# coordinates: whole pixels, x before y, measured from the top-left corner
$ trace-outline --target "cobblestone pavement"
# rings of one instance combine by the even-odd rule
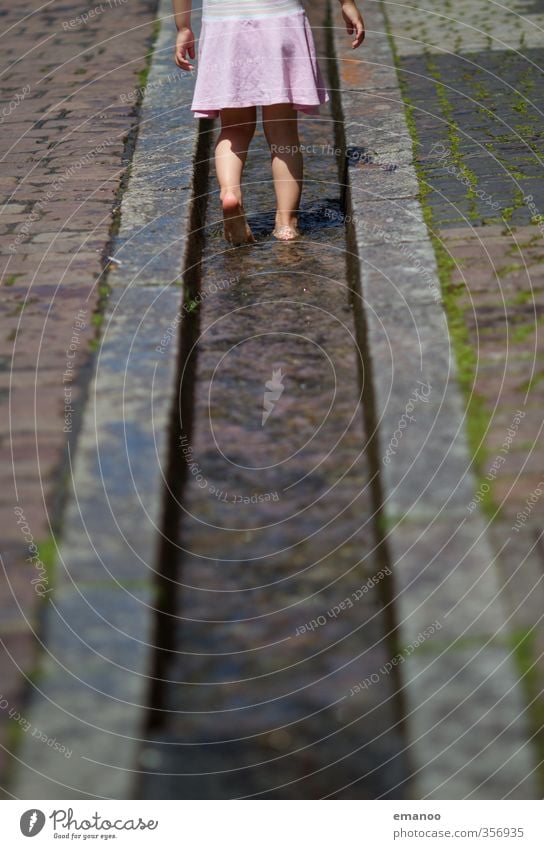
[[[370,37],[363,60],[353,59],[338,33],[335,39],[348,159],[347,218],[352,248],[358,255],[356,282],[366,316],[366,344],[374,402],[383,509],[384,544],[389,551],[401,641],[407,643],[431,613],[445,630],[403,663],[400,671],[406,702],[406,720],[415,772],[416,793],[425,798],[461,798],[532,797],[538,793],[535,754],[529,739],[535,728],[530,716],[513,610],[511,589],[499,572],[477,496],[479,486],[471,449],[474,423],[460,389],[466,387],[466,347],[459,351],[459,328],[463,326],[452,312],[440,243],[434,238],[422,180],[414,168],[413,113],[403,99],[380,6],[375,4],[366,9]],[[411,393],[417,377],[428,385],[429,403],[416,406]],[[512,419],[513,433],[522,416]],[[525,572],[525,579],[539,580]]]
[[[40,660],[39,687],[34,687],[25,707],[25,719],[72,753],[69,759],[57,757],[26,732],[17,749],[18,759],[11,771],[13,792],[25,798],[59,798],[59,793],[78,798],[125,798],[132,793],[133,768],[150,699],[149,682],[156,642],[153,632],[159,591],[158,574],[165,568],[161,537],[166,482],[176,490],[176,479],[167,471],[171,412],[177,390],[178,330],[183,314],[180,276],[185,259],[192,264],[194,233],[190,235],[194,193],[200,193],[197,177],[204,155],[197,144],[198,126],[188,109],[194,81],[172,66],[173,25],[170,0],[161,0],[157,13],[160,25],[140,113],[140,125],[128,183],[122,195],[119,220],[110,250],[115,264],[108,277],[110,294],[104,308],[99,349],[74,457],[52,594],[45,609],[41,631],[46,649]]]
[[[59,497],[66,474],[66,440],[75,441],[97,319],[96,312],[105,278],[102,274],[118,190],[127,164],[127,143],[136,121],[135,101],[152,35],[154,1],[107,4],[89,20],[80,16],[90,11],[83,3],[22,1],[2,9],[1,160],[0,192],[2,204],[0,220],[1,267],[0,448],[2,461],[0,486],[3,580],[0,588],[1,690],[11,709],[20,711],[25,677],[34,671],[38,644],[34,635],[42,603],[52,580],[49,569],[54,551],[52,528],[58,530]],[[7,709],[0,711],[0,744],[17,739],[17,727]],[[4,750],[0,748],[0,774],[4,766]],[[127,8],[131,26],[127,33]]]
[[[409,11],[393,2],[384,5],[396,53],[403,93],[411,122],[422,195],[439,260],[452,337],[467,402],[467,429],[479,476],[468,512],[482,508],[489,522],[489,537],[494,543],[517,636],[515,652],[519,671],[532,704],[530,713],[541,760],[544,755],[542,688],[544,684],[542,611],[543,604],[544,455],[542,451],[542,429],[544,422],[544,350],[541,328],[544,299],[544,202],[542,110],[544,104],[542,83],[544,3],[540,0],[516,0],[500,5],[471,0],[446,10],[441,2],[414,3]]]

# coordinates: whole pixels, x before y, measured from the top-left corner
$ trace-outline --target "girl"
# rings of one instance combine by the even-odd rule
[[[264,132],[270,149],[277,208],[273,235],[280,240],[291,241],[298,236],[297,217],[302,187],[303,165],[297,126],[297,111],[317,115],[320,104],[329,100],[317,62],[312,34],[300,0],[203,0],[201,36],[198,51],[198,73],[191,110],[196,117],[221,117],[221,130],[215,146],[215,161],[223,214],[225,239],[235,246],[255,241],[245,218],[241,188],[242,174],[248,150],[256,126],[256,106],[261,106]],[[194,36],[190,26],[191,0],[172,0],[177,31],[175,62],[182,70],[193,71],[190,60],[195,58]],[[353,0],[339,0],[348,34],[353,34],[352,48],[358,48],[365,35],[363,19]]]

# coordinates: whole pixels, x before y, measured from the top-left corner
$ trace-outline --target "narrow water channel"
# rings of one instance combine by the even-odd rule
[[[329,103],[318,117],[301,120],[301,142],[307,147],[300,241],[284,244],[271,238],[274,210],[268,148],[260,127],[252,144],[245,180],[245,204],[257,241],[254,246],[228,250],[221,236],[218,193],[212,174],[202,259],[197,338],[182,372],[194,371],[191,423],[183,422],[177,464],[185,483],[180,500],[181,519],[175,581],[170,583],[171,645],[163,666],[153,733],[156,743],[142,750],[143,794],[145,798],[353,798],[402,797],[405,772],[393,676],[378,672],[391,656],[384,611],[384,577],[376,553],[370,464],[366,452],[361,399],[365,370],[357,344],[346,266],[346,250],[333,119]],[[320,56],[326,53],[319,19],[315,31]]]

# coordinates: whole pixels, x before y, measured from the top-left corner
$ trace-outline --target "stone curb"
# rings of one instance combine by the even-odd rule
[[[534,756],[529,746],[524,701],[513,660],[511,643],[496,567],[480,515],[467,509],[476,488],[464,431],[464,407],[458,387],[434,253],[418,197],[418,180],[412,164],[412,146],[383,14],[377,3],[364,8],[368,37],[359,54],[352,54],[342,28],[332,30],[339,82],[336,106],[346,152],[346,209],[349,239],[354,256],[352,269],[361,343],[368,355],[375,427],[373,451],[380,470],[384,548],[392,565],[399,641],[401,646],[411,646],[434,621],[440,621],[440,631],[400,664],[406,702],[406,720],[415,798],[535,798]]]
[[[42,664],[30,698],[29,721],[72,754],[60,753],[26,735],[22,741],[13,792],[20,798],[131,798],[136,758],[149,693],[157,567],[172,404],[175,397],[182,290],[172,283],[181,277],[191,223],[194,163],[197,151],[198,125],[187,108],[191,78],[170,84],[174,35],[170,0],[161,0],[157,16],[163,21],[156,45],[143,103],[140,127],[129,181],[122,200],[120,228],[115,241],[116,271],[109,276],[112,292],[105,311],[101,345],[73,466],[60,558],[44,618]],[[168,153],[181,138],[184,146]]]

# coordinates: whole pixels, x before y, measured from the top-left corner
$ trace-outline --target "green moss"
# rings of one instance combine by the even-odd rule
[[[17,277],[22,276],[18,274],[12,274],[3,279],[3,285],[9,287],[13,286],[16,283]]]
[[[488,643],[488,639],[483,635],[466,635],[448,640],[440,637],[440,630],[438,630],[413,650],[413,654],[417,653],[431,655],[437,655],[443,652],[456,651],[470,651],[474,652]],[[490,645],[497,647],[510,648],[508,639],[499,636],[492,639]]]
[[[91,352],[96,352],[100,347],[100,343],[101,329],[103,325],[106,307],[111,290],[103,278],[98,282],[97,289],[99,297],[90,320],[91,325],[95,328],[95,335],[93,339],[89,340],[88,347]]]
[[[151,67],[155,43],[161,28],[161,24],[160,20],[156,20],[153,24],[150,39],[150,46],[146,54],[145,61],[145,66],[139,71],[137,79],[138,79],[138,87],[141,89],[145,89],[148,79]]]
[[[525,269],[525,265],[518,263],[511,263],[507,265],[497,269],[496,274],[497,277],[502,278],[512,273],[516,273]]]
[[[121,210],[121,205],[119,198],[126,188],[129,182],[132,170],[132,160],[127,165],[122,175],[120,189],[120,193],[118,197],[118,201],[114,207],[112,213],[112,221],[110,227],[110,238],[113,239],[119,234],[121,225],[121,219],[122,215]]]
[[[513,179],[519,181],[524,180],[531,179],[531,176],[522,172],[512,162],[508,162],[508,167],[509,173]]]
[[[492,99],[493,97],[493,93],[485,87],[481,80],[473,80],[471,88],[475,96],[480,102]],[[483,105],[478,106],[478,111],[493,120],[497,120],[495,114],[497,107],[492,105],[488,106],[481,104]]]
[[[406,514],[400,514],[386,513],[382,510],[376,517],[378,528],[382,536],[387,535],[392,529],[401,525],[405,525],[410,521],[410,517]]]
[[[531,378],[523,383],[520,387],[524,392],[530,392],[539,384],[544,380],[544,367],[534,373]],[[531,450],[534,448],[534,444],[530,445]]]
[[[30,296],[16,304],[11,312],[7,313],[8,317],[15,317],[21,315],[25,309],[31,305],[39,300],[38,297]]]
[[[475,80],[473,84],[472,88],[475,94],[478,99],[487,99],[493,96],[492,94],[485,86],[480,80]]]
[[[517,306],[524,305],[533,301],[534,299],[534,291],[529,290],[525,290],[517,293],[511,298],[506,300],[506,306]]]
[[[414,164],[419,182],[419,195],[424,217],[435,252],[438,272],[451,342],[457,367],[458,380],[466,405],[466,434],[472,459],[477,472],[482,475],[487,454],[484,440],[490,421],[490,412],[483,397],[474,391],[477,358],[464,318],[464,310],[459,301],[464,289],[452,285],[452,274],[456,264],[440,240],[435,234],[437,227],[427,198],[430,190],[420,163],[414,158]],[[460,146],[460,137],[456,123],[453,118],[445,86],[441,81],[438,68],[432,57],[426,56],[427,68],[437,83],[437,95],[448,124],[448,137],[453,158],[460,171],[476,186],[476,176],[463,164]],[[414,117],[415,109],[408,96],[406,81],[403,76],[399,59],[389,25],[387,25],[388,37],[398,74],[399,83],[405,106],[405,116],[415,150],[420,144]],[[384,13],[387,22],[387,12],[384,8]]]
[[[56,540],[53,536],[49,536],[38,544],[38,548],[42,562],[49,568],[53,568],[58,552]]]
[[[535,84],[533,76],[534,73],[531,67],[527,67],[519,73],[518,78],[518,85],[525,90],[531,90],[534,88]]]
[[[508,248],[507,252],[508,256],[519,256],[522,252],[524,248],[532,248],[539,243],[541,238],[540,233],[536,233],[532,237],[525,242],[518,242],[510,248]]]
[[[16,754],[19,750],[23,740],[25,733],[24,727],[12,719],[10,720],[6,730],[6,746],[8,751]],[[15,704],[10,704],[10,708],[12,707],[20,712],[24,719],[27,719]]]
[[[46,569],[50,586],[53,585],[55,566],[57,561],[58,551],[57,543],[53,535],[49,536],[37,544],[40,559]]]
[[[528,701],[527,714],[533,735],[533,743],[536,748],[536,758],[541,765],[544,761],[544,699],[542,691],[542,677],[537,666],[538,659],[541,653],[538,648],[534,629],[529,632],[514,632],[511,636],[511,649],[524,691]],[[544,777],[542,769],[538,771],[540,787],[540,795],[544,795]]]
[[[195,312],[198,309],[199,303],[198,301],[191,298],[188,298],[186,302],[185,303],[185,308],[186,312],[190,314]]]
[[[447,123],[447,132],[452,162],[468,185],[465,193],[468,200],[472,201],[469,210],[469,218],[475,221],[478,217],[478,211],[476,202],[476,190],[478,186],[478,180],[475,172],[467,166],[461,148],[461,137],[458,125],[454,117],[452,107],[448,95],[448,90],[442,80],[439,68],[435,60],[431,55],[426,54],[426,69],[435,82],[435,89],[442,113]],[[411,137],[417,139],[417,132]]]
[[[51,535],[36,543],[39,558],[47,576],[43,582],[47,584],[47,589],[54,587],[54,577],[58,551],[54,536]],[[15,757],[20,750],[25,735],[31,733],[31,729],[21,724],[14,719],[10,719],[6,732],[7,748]],[[40,657],[32,668],[23,670],[29,684],[38,686],[43,676],[40,666]],[[9,704],[20,714],[26,725],[29,721],[23,704]],[[7,782],[9,786],[13,778],[13,773],[8,773]],[[44,601],[48,596],[43,596]]]
[[[474,387],[477,364],[477,355],[472,344],[464,318],[464,309],[459,302],[465,288],[454,285],[451,280],[456,263],[439,239],[434,236],[434,223],[431,208],[427,205],[423,205],[423,212],[435,250],[438,271],[451,341],[457,367],[458,381],[466,402],[466,432],[472,459],[478,471],[482,473],[487,454],[484,444],[484,438],[490,422],[490,413],[483,398],[474,391]]]
[[[508,223],[511,219],[515,211],[521,208],[525,205],[525,195],[519,187],[514,191],[513,206],[503,208],[501,213],[504,221]],[[511,176],[515,177],[511,170],[510,171]],[[522,178],[525,178],[522,173]]]
[[[517,186],[514,195],[514,208],[519,209],[525,206],[525,195],[523,191]]]
[[[540,320],[531,322],[513,327],[511,333],[511,340],[515,343],[519,343],[523,342],[536,332],[537,324],[540,324],[542,320]]]

